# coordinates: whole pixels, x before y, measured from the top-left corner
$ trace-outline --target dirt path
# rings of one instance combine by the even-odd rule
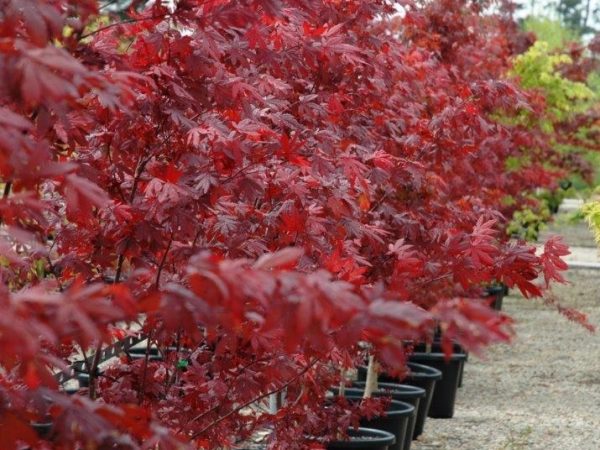
[[[600,330],[595,336],[560,316],[538,301],[525,300],[517,294],[504,299],[504,310],[516,320],[517,337],[512,345],[495,346],[488,351],[484,360],[471,356],[465,370],[463,389],[459,390],[454,419],[428,419],[424,435],[413,445],[413,450],[445,449],[453,450],[600,450]],[[571,285],[555,287],[555,291],[563,303],[589,314],[591,321],[600,327],[600,270],[572,270],[568,274]],[[567,241],[587,244],[593,241],[580,226],[562,226],[557,230],[567,235]]]

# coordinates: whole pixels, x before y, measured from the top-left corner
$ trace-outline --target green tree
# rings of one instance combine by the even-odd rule
[[[595,18],[598,14],[599,7],[593,7],[592,0],[559,0],[556,6],[557,13],[562,23],[567,27],[582,35],[589,33],[593,33],[595,30],[592,24]]]

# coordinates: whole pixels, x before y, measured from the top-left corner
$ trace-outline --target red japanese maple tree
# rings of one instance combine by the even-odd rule
[[[211,448],[233,444],[264,428],[272,430],[272,448],[303,448],[306,435],[323,435],[345,429],[353,418],[321,411],[326,389],[339,379],[339,370],[365,357],[357,342],[369,341],[382,364],[397,369],[404,363],[403,341],[424,338],[441,322],[447,342],[454,338],[471,350],[511,337],[510,321],[474,297],[484,284],[498,280],[531,296],[542,295],[535,278],[562,281],[564,247],[557,238],[548,242],[543,255],[521,242],[509,242],[503,232],[506,194],[522,202],[534,188],[553,184],[561,174],[543,169],[550,146],[531,130],[503,124],[494,118],[529,108],[528,94],[504,78],[512,55],[522,49],[509,14],[482,14],[478,1],[403,2],[403,15],[386,1],[260,0],[179,0],[174,8],[137,1],[123,17],[99,20],[96,0],[0,0],[0,176],[5,190],[0,203],[2,230],[0,345],[0,448]],[[98,373],[100,350],[115,339],[140,332],[164,353],[163,360],[125,358]],[[91,384],[85,395],[66,396],[55,379],[78,351],[84,357]],[[248,412],[248,406],[285,389],[288,400],[276,414]],[[506,172],[505,160],[534,146],[539,148],[527,173]],[[53,423],[46,436],[34,427],[44,421]]]

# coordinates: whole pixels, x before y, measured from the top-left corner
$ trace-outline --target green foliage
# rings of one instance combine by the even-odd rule
[[[582,212],[588,224],[594,235],[596,241],[600,246],[600,201],[593,201],[585,204],[582,209]]]
[[[586,81],[587,86],[589,87],[591,91],[593,91],[597,99],[600,95],[600,72],[596,71],[592,72],[592,74],[591,72]]]
[[[571,183],[569,181],[565,180],[569,185],[563,185],[561,181],[561,189],[553,190],[543,190],[536,196],[551,213],[556,213],[559,207],[563,200],[567,197],[567,193]]]
[[[518,237],[527,241],[537,241],[539,234],[545,227],[546,222],[551,218],[550,209],[546,206],[542,206],[538,212],[528,208],[515,212],[512,219],[507,228],[507,234],[511,236]]]
[[[600,94],[600,78],[598,74],[594,74],[589,77],[589,84],[570,80],[563,75],[561,71],[573,63],[569,55],[560,50],[566,43],[577,38],[576,34],[556,22],[545,19],[528,19],[524,24],[525,28],[536,33],[540,39],[523,54],[515,58],[513,62],[512,75],[518,78],[523,88],[535,90],[544,97],[546,112],[538,117],[525,111],[515,120],[519,125],[537,127],[545,133],[551,135],[579,114],[585,114],[597,101]],[[579,154],[591,164],[597,175],[600,171],[600,161],[597,154],[575,142],[586,142],[593,145],[586,136],[591,135],[585,126],[571,132],[574,140],[562,139],[562,143],[554,142],[555,149],[569,160],[569,154]],[[575,169],[568,176],[578,190],[589,188],[590,180],[580,177]],[[517,170],[527,166],[527,151],[518,157],[523,161],[510,161],[507,170]]]
[[[530,164],[530,158],[527,157],[527,155],[517,157],[515,156],[510,156],[506,159],[505,163],[505,167],[507,171],[518,171],[522,168]]]
[[[563,217],[563,223],[565,223],[569,225],[577,224],[587,219],[585,215],[581,209],[579,209],[575,211],[570,213]]]
[[[565,180],[561,184],[561,189],[553,190],[542,190],[533,197],[538,201],[539,206],[536,209],[528,208],[521,210],[515,212],[511,221],[507,229],[507,234],[511,236],[517,236],[528,241],[537,241],[540,232],[546,227],[546,223],[551,220],[552,214],[556,214],[561,203],[571,190],[569,181]]]
[[[587,111],[593,101],[597,98],[594,92],[584,83],[573,81],[563,76],[560,71],[561,66],[568,65],[573,63],[569,55],[556,50],[577,36],[556,22],[542,19],[529,19],[525,24],[526,29],[533,31],[540,37],[551,41],[539,40],[523,54],[516,57],[513,62],[512,75],[517,77],[522,87],[539,92],[544,97],[546,112],[538,117],[525,111],[517,118],[507,119],[524,126],[537,127],[543,132],[552,135],[556,131],[555,126],[568,120],[577,114]],[[515,212],[507,230],[507,234],[518,236],[526,240],[535,241],[545,224],[556,211],[572,182],[565,180],[565,184],[562,188],[554,191],[543,190],[534,197],[539,201],[539,207],[520,210]],[[536,149],[526,149],[518,156],[507,158],[506,167],[507,171],[518,171],[530,164],[530,155]],[[580,148],[555,142],[554,146],[557,151],[564,154],[585,151]],[[552,169],[549,163],[547,168]]]
[[[586,154],[586,158],[595,169],[595,171],[596,175],[594,181],[594,186],[600,185],[600,154],[596,152],[589,152]]]
[[[563,121],[573,114],[585,111],[595,96],[593,91],[583,83],[572,81],[562,76],[557,69],[560,65],[573,63],[568,54],[552,52],[549,44],[544,41],[537,41],[527,52],[515,58],[513,68],[513,74],[518,76],[521,85],[526,88],[537,89],[543,93],[546,100],[549,116],[545,125],[551,129],[553,120]]]
[[[592,192],[594,186],[600,185],[600,153],[593,151],[582,151],[583,157],[591,166],[594,174],[591,182],[586,181],[580,174],[574,173],[569,175],[569,179],[573,184],[573,191],[578,193],[578,195],[584,198],[588,197]]]
[[[568,42],[579,41],[579,37],[577,33],[570,29],[564,27],[560,22],[546,18],[533,17],[529,17],[523,21],[523,29],[528,32],[533,32],[536,36],[538,41],[542,41],[547,43],[549,49],[552,50],[563,48]]]

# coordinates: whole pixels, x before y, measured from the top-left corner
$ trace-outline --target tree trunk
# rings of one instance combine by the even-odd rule
[[[584,33],[587,31],[591,5],[591,0],[587,0],[586,3],[585,10],[585,14],[583,19],[582,28],[582,33]]]
[[[374,356],[370,354],[368,365],[366,383],[363,398],[369,398],[373,395],[371,394],[378,389],[378,372],[379,364],[375,360]]]
[[[346,375],[346,371],[343,367],[341,370],[341,377],[338,394],[340,397],[344,397],[345,395],[345,389]]]

